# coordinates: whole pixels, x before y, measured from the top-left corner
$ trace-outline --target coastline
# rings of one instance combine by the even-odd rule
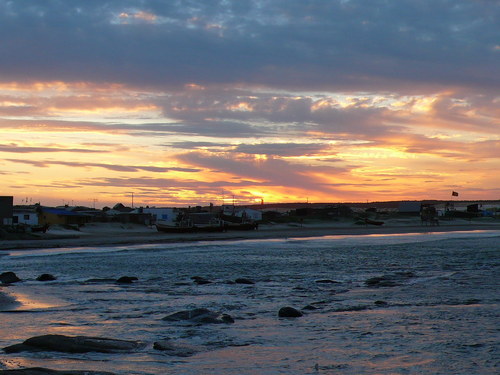
[[[170,243],[231,240],[276,239],[314,237],[341,235],[361,235],[423,233],[434,233],[441,232],[491,230],[500,232],[500,222],[494,221],[489,222],[459,221],[442,222],[439,226],[422,226],[419,220],[395,220],[382,226],[364,225],[356,225],[351,222],[310,223],[298,224],[272,224],[260,225],[258,230],[244,231],[232,231],[217,233],[162,233],[153,228],[140,225],[111,223],[112,224],[92,224],[82,227],[80,231],[53,229],[35,239],[0,240],[0,251],[31,249],[65,248],[80,247],[100,247],[104,246]]]

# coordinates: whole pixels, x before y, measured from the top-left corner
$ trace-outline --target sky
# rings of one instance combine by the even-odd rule
[[[120,203],[137,206],[179,206],[229,203],[248,204],[283,202],[358,202],[391,200],[450,199],[453,190],[464,200],[500,199],[500,2],[493,0],[119,0],[0,0],[0,195],[13,195],[15,204],[108,206]]]

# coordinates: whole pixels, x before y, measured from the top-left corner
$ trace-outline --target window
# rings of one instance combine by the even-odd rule
[[[25,214],[24,216],[24,220],[30,220],[30,215],[29,214]]]

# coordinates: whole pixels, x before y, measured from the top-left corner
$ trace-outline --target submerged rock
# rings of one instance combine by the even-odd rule
[[[244,284],[251,285],[255,284],[255,282],[249,279],[245,278],[237,278],[235,281],[236,284]]]
[[[21,281],[21,279],[17,277],[17,275],[13,272],[5,272],[0,274],[0,282],[4,284],[9,284]]]
[[[292,307],[283,307],[279,310],[278,315],[280,317],[288,317],[292,318],[299,317],[303,316],[302,312]]]
[[[198,276],[194,276],[190,278],[198,285],[203,285],[212,283],[213,282],[205,278]]]
[[[116,280],[117,283],[128,284],[133,283],[133,282],[138,280],[138,278],[136,277],[127,276],[123,276]]]
[[[63,370],[61,371],[38,367],[32,368],[17,369],[5,370],[0,370],[0,374],[5,374],[28,375],[114,375],[114,373],[108,372],[96,371],[74,370]]]
[[[193,323],[202,324],[213,324],[230,323],[234,323],[234,319],[230,315],[226,314],[220,314],[209,310],[204,308],[199,308],[191,310],[187,310],[174,313],[164,317],[162,320],[169,321],[188,321]]]
[[[372,287],[392,287],[401,285],[404,281],[417,276],[412,272],[397,272],[397,273],[370,278],[365,281],[365,285]]]
[[[169,339],[166,339],[154,342],[153,347],[155,349],[161,351],[170,356],[187,357],[191,356],[203,350],[203,348],[187,344],[181,343],[177,343]]]
[[[54,335],[43,335],[33,337],[26,340],[22,343],[9,346],[3,349],[6,353],[30,352],[51,351],[70,353],[85,353],[90,352],[113,353],[124,353],[133,351],[139,349],[144,346],[141,342],[129,341],[98,337]]]
[[[53,281],[57,279],[56,277],[51,274],[48,274],[46,273],[41,275],[36,278],[37,281]]]

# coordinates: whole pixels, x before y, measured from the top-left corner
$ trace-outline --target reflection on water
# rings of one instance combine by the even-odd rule
[[[49,333],[111,337],[146,342],[147,346],[138,352],[124,355],[92,354],[25,353],[14,355],[0,354],[0,367],[38,366],[60,369],[102,370],[122,374],[355,374],[423,374],[492,375],[498,373],[500,360],[498,337],[499,305],[498,286],[500,239],[496,233],[468,233],[399,236],[338,236],[326,238],[217,242],[120,247],[50,253],[41,256],[25,253],[2,258],[3,269],[16,272],[25,282],[7,288],[23,303],[23,314],[1,313],[0,347],[15,344],[29,337]],[[236,320],[234,324],[193,325],[186,322],[166,322],[161,319],[168,314],[199,307],[229,314]],[[174,357],[153,349],[153,342],[166,338],[197,348],[197,353],[189,357]],[[277,311],[285,305],[303,310],[305,316],[295,319],[278,318]],[[385,276],[391,278],[391,287],[368,287],[366,279]],[[57,275],[57,280],[49,283],[37,283],[36,276],[45,272]],[[137,276],[139,280],[131,284],[117,284],[114,280],[123,275]],[[194,275],[203,277],[211,282],[199,286],[191,280]],[[236,284],[235,280],[241,277],[250,278],[255,284]]]

